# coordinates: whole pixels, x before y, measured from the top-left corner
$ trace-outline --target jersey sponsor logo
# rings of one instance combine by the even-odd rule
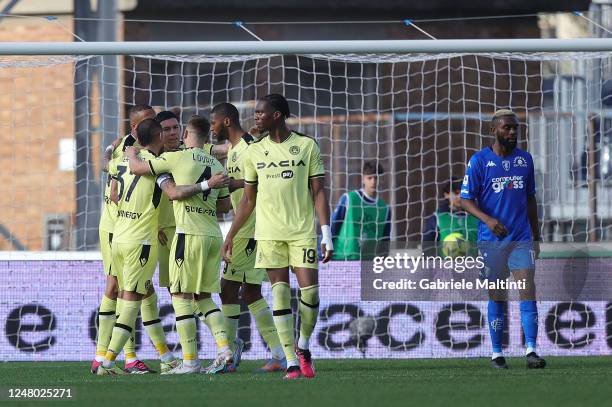
[[[295,145],[294,145],[289,148],[289,152],[293,155],[298,155],[300,153],[300,149],[299,146]]]
[[[505,177],[498,177],[491,180],[493,189],[495,193],[498,193],[505,189],[524,189],[524,183],[523,176],[507,176]]]
[[[130,219],[140,219],[140,218],[142,215],[142,213],[132,212],[131,211],[119,210],[118,213],[118,217],[122,217]]]
[[[214,210],[198,207],[187,205],[185,208],[186,212],[191,213],[195,213],[204,214],[212,216],[216,216],[216,211]]]
[[[469,177],[467,173],[464,177],[462,185],[464,186],[468,186],[469,182]]]
[[[494,167],[497,165],[492,161],[488,161],[486,165],[486,167]]]
[[[516,156],[513,162],[513,167],[520,167],[525,168],[527,167],[527,163],[525,158],[520,156],[517,157]]]
[[[228,175],[240,172],[240,168],[237,166],[231,167],[233,166],[229,166],[228,165],[227,170]]]
[[[289,179],[293,178],[294,174],[292,170],[286,170],[281,173],[281,178],[285,179]]]
[[[503,160],[502,163],[503,168],[507,171],[511,170],[510,169],[510,161],[507,160]]]
[[[292,167],[306,166],[305,162],[304,161],[300,159],[297,163],[295,160],[284,160],[277,162],[271,162],[267,163],[263,162],[258,162],[257,164],[257,168],[258,170],[266,168]]]

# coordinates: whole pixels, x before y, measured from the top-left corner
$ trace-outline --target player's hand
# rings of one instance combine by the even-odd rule
[[[125,156],[126,156],[129,158],[133,158],[137,157],[138,153],[139,153],[139,149],[133,146],[130,146],[126,148],[125,152]]]
[[[222,249],[222,256],[226,263],[231,263],[232,252],[233,240],[232,238],[228,236],[225,240]]]
[[[164,230],[159,230],[158,233],[158,238],[159,242],[162,246],[166,246],[168,240],[167,237],[163,231]]]
[[[230,178],[228,176],[224,171],[223,173],[219,173],[214,175],[207,181],[208,183],[209,188],[214,189],[218,189],[226,187],[228,187],[230,182]]]
[[[507,236],[508,232],[504,225],[496,219],[494,218],[490,218],[486,223],[487,227],[490,229],[493,234],[501,238]]]
[[[541,250],[540,245],[540,241],[538,240],[534,240],[533,242],[534,258],[535,260],[539,259]]]
[[[330,261],[333,255],[333,248],[328,250],[326,244],[322,243],[321,246],[321,252],[324,253],[324,256],[322,260],[323,263],[326,263]]]

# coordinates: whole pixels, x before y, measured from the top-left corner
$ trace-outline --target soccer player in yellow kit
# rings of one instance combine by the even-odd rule
[[[170,191],[169,197],[174,200],[173,205],[176,224],[176,231],[170,251],[170,288],[177,326],[183,352],[183,363],[168,374],[186,374],[201,372],[197,354],[195,310],[210,330],[218,347],[218,358],[202,372],[211,374],[219,372],[232,362],[232,353],[230,349],[223,315],[211,298],[211,293],[220,293],[220,251],[222,244],[222,235],[217,219],[217,212],[227,212],[230,208],[229,192],[227,188],[228,179],[223,167],[215,158],[206,153],[203,149],[207,135],[187,133],[184,141],[186,150],[163,153],[159,158],[140,161],[131,149],[125,153],[129,156],[131,172],[141,175],[151,174],[158,175],[166,173],[170,175],[158,180],[160,186],[166,191],[167,184],[178,184],[192,189],[199,188],[198,194],[177,201]]]
[[[96,356],[92,363],[91,372],[95,375],[106,354],[115,321],[120,316],[123,302],[122,293],[119,292],[116,271],[112,266],[112,257],[111,248],[115,224],[117,217],[117,206],[112,200],[113,191],[116,195],[117,180],[109,174],[105,189],[103,206],[99,229],[100,237],[100,247],[104,269],[107,276],[105,293],[102,299],[98,312],[99,324],[98,337],[96,343]],[[174,368],[178,363],[167,350],[164,331],[161,324],[155,291],[151,286],[141,306],[141,312],[146,331],[160,352],[162,371]],[[138,144],[136,139],[137,127],[143,120],[155,117],[155,113],[151,106],[145,105],[135,105],[129,111],[130,133],[116,140],[105,151],[106,167],[109,160],[121,160],[124,151],[127,147]],[[137,374],[146,373],[152,371],[136,357],[133,335],[125,344],[126,372]]]
[[[255,113],[255,122],[260,131],[268,134],[248,147],[244,161],[244,194],[239,204],[235,218],[223,246],[224,259],[231,264],[233,256],[234,239],[256,209],[255,237],[257,241],[256,268],[266,268],[272,286],[274,322],[287,360],[286,379],[296,379],[302,376],[312,378],[315,374],[308,343],[317,320],[319,300],[318,285],[318,265],[314,213],[318,216],[323,235],[321,248],[324,255],[323,262],[329,262],[333,253],[332,238],[329,223],[329,206],[324,188],[324,170],[319,148],[314,140],[290,130],[285,121],[290,115],[289,104],[282,95],[270,94],[258,101]],[[296,350],[294,343],[293,317],[290,305],[289,266],[294,270],[300,289],[300,334]]]
[[[124,303],[113,329],[111,339],[104,360],[97,370],[97,375],[106,375],[123,374],[122,370],[114,366],[116,357],[133,334],[137,317],[144,299],[150,292],[152,287],[151,280],[155,269],[157,256],[157,213],[162,190],[157,186],[155,177],[140,177],[129,172],[127,157],[111,161],[108,172],[115,175],[119,185],[117,208],[117,219],[114,226],[112,248],[112,267],[117,275],[119,288],[123,293]],[[145,149],[140,152],[141,159],[153,159],[163,146],[160,135],[161,127],[154,119],[145,119],[137,126],[137,139]],[[151,338],[161,357],[163,365],[174,361],[174,357],[167,347],[162,329],[160,339],[153,335]],[[158,319],[148,325],[157,325],[161,329],[161,323]],[[148,373],[147,369],[138,373]]]
[[[158,233],[159,247],[159,286],[169,288],[170,287],[169,276],[169,262],[170,246],[173,240],[176,226],[172,203],[168,198],[167,194],[163,194],[161,199],[159,213],[159,229]],[[161,111],[155,117],[162,127],[163,152],[175,151],[184,149],[185,147],[181,140],[181,128],[178,116],[173,111]],[[190,116],[184,133],[197,133],[203,137],[207,137],[210,127],[208,121],[197,115]],[[206,153],[217,157],[221,157],[227,154],[227,147],[223,145],[215,145],[207,143],[202,147]]]
[[[255,268],[256,249],[255,232],[255,214],[253,213],[236,236],[234,242],[232,264],[226,262],[221,281],[221,289],[222,311],[225,316],[230,344],[234,343],[233,365],[229,369],[234,370],[238,367],[244,343],[237,335],[238,322],[240,314],[239,291],[242,287],[242,297],[254,319],[258,330],[271,351],[272,357],[257,371],[264,373],[285,370],[286,364],[284,355],[271,312],[266,301],[261,294],[261,282],[266,279],[265,269]],[[243,194],[243,158],[250,144],[254,143],[254,138],[243,130],[240,124],[238,109],[230,103],[220,103],[211,109],[211,130],[219,141],[229,140],[230,144],[226,168],[231,181],[229,187],[232,205],[235,211]]]

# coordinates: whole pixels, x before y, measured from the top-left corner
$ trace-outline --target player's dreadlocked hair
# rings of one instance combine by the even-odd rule
[[[265,96],[260,100],[267,102],[275,111],[279,111],[285,119],[290,117],[290,110],[288,102],[285,97],[279,94],[269,94]]]

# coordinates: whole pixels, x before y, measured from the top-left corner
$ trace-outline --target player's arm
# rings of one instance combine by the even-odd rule
[[[229,150],[230,143],[227,143],[223,144],[215,144],[211,149],[211,153],[216,159],[221,160],[227,157],[227,154]]]
[[[103,154],[103,164],[102,168],[104,172],[108,172],[108,165],[112,158],[114,150],[119,146],[122,140],[121,136],[120,138],[115,139],[109,146],[107,146]]]
[[[322,233],[321,250],[324,254],[322,261],[324,263],[328,262],[331,258],[333,254],[333,248],[332,235],[330,225],[330,212],[327,198],[324,187],[324,175],[321,176],[313,177],[309,180],[314,201],[315,211],[318,217]]]
[[[242,179],[230,179],[230,182],[228,187],[230,193],[242,188],[244,188],[244,180]]]
[[[139,149],[131,146],[125,149],[125,155],[128,159],[129,168],[131,173],[142,176],[154,174],[152,169],[148,161],[141,160],[138,156]]]
[[[118,187],[118,183],[116,179],[112,177],[111,181],[110,190],[110,200],[116,204],[118,204],[120,197],[119,198]]]
[[[527,178],[526,189],[528,195],[527,200],[527,214],[532,234],[532,239],[534,243],[535,258],[538,258],[540,253],[540,247],[539,242],[541,241],[536,194],[535,181],[535,172],[532,158],[529,154],[529,161],[530,171]]]
[[[321,226],[322,237],[321,244],[321,251],[325,257],[321,261],[325,263],[332,259],[333,251],[333,241],[330,223],[330,214],[329,205],[324,187],[325,173],[323,162],[320,154],[320,150],[317,144],[312,142],[308,166],[308,176],[310,183],[315,210]]]
[[[473,199],[462,198],[461,203],[462,207],[469,213],[476,217],[480,220],[487,225],[492,232],[497,236],[502,238],[506,236],[508,232],[504,225],[496,219],[488,215],[481,210]]]
[[[218,189],[227,187],[229,180],[226,174],[222,173],[213,175],[209,180],[206,180],[197,184],[189,185],[176,185],[172,177],[168,174],[163,174],[158,177],[157,183],[167,195],[170,200],[183,200],[211,189]]]
[[[460,194],[462,207],[469,213],[477,218],[485,224],[496,236],[504,238],[508,232],[504,225],[496,219],[482,211],[476,203],[476,198],[479,196],[482,183],[482,170],[479,162],[477,156],[473,156],[469,161],[465,176],[462,185]]]

